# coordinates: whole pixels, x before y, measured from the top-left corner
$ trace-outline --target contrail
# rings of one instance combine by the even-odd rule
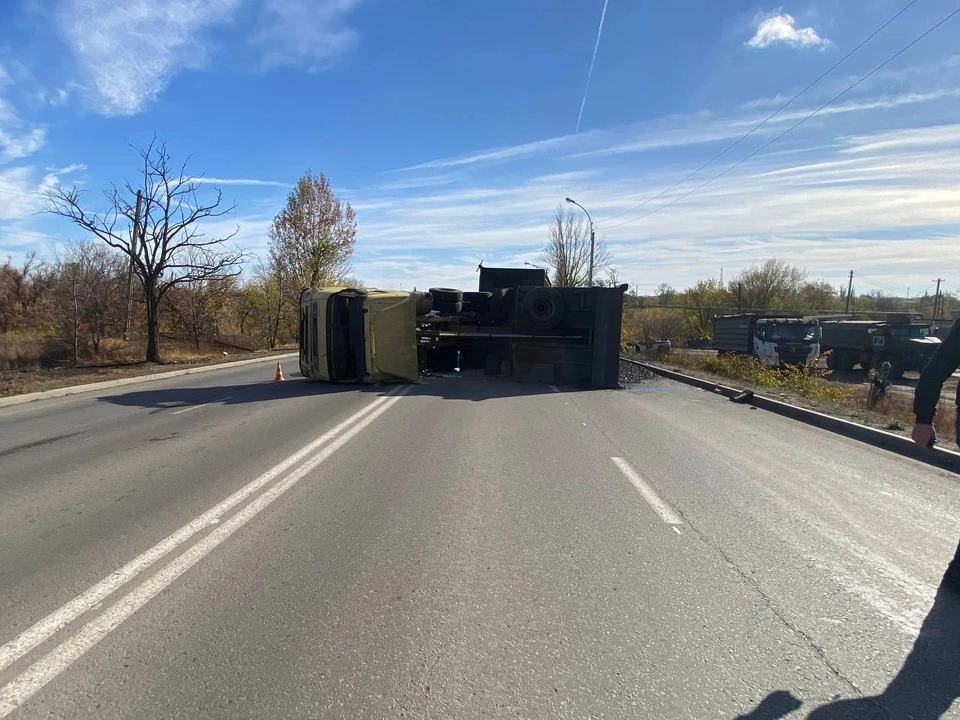
[[[608,0],[604,0],[604,3],[601,15],[596,42],[589,69],[584,93],[578,117],[576,128],[576,132],[579,132],[582,117],[592,76],[593,69],[599,46],[605,15],[607,8]]]

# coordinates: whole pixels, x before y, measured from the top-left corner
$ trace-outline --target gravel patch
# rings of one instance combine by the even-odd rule
[[[639,383],[647,383],[656,380],[658,376],[645,368],[621,360],[619,364],[619,374],[618,381],[620,386]]]

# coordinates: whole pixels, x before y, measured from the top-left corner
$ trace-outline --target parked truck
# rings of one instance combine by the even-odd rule
[[[416,381],[425,373],[479,368],[492,375],[507,375],[518,381],[609,388],[617,386],[622,300],[626,285],[614,288],[571,288],[546,286],[546,273],[510,268],[480,268],[480,291],[470,292],[447,288],[433,288],[427,292],[331,287],[304,290],[301,295],[298,336],[300,371],[310,379],[334,382]]]
[[[928,321],[918,321],[907,315],[890,314],[886,320],[821,320],[823,352],[828,353],[826,358],[827,366],[831,369],[848,371],[859,365],[865,371],[878,368],[885,362],[889,362],[891,367],[888,376],[893,379],[901,378],[906,370],[922,370],[942,340],[933,336],[932,323]]]
[[[713,317],[713,344],[719,354],[734,353],[753,356],[766,365],[781,367],[788,365],[802,366],[815,364],[820,353],[820,329],[818,320],[796,315],[747,314]]]

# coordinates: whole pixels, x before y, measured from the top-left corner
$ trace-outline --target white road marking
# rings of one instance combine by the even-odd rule
[[[172,412],[171,415],[175,415],[184,413],[196,409],[200,408],[205,407],[212,404],[222,402],[229,399],[234,396],[231,395],[217,400],[197,405],[190,406],[183,409]]]
[[[287,476],[284,480],[269,489],[151,577],[119,600],[107,610],[89,622],[75,635],[67,639],[36,662],[0,690],[0,718],[4,718],[20,706],[174,581],[238,530],[364,429],[400,399],[410,386],[405,386],[391,396],[383,399],[375,409]]]
[[[362,417],[382,406],[394,396],[405,393],[409,386],[401,386],[367,405],[224,500],[126,564],[23,632],[17,637],[0,647],[0,672],[4,669],[101,601],[204,528],[219,520],[221,516],[323,445],[332,440]]]
[[[665,523],[675,526],[684,524],[679,515],[664,501],[659,497],[655,491],[623,457],[611,457],[611,459],[651,507],[661,518]]]

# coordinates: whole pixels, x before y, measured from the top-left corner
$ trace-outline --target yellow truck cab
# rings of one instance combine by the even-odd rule
[[[416,327],[417,294],[408,292],[335,287],[303,290],[300,299],[300,313],[298,330],[301,373],[312,380],[343,382],[415,381],[419,379]]]

